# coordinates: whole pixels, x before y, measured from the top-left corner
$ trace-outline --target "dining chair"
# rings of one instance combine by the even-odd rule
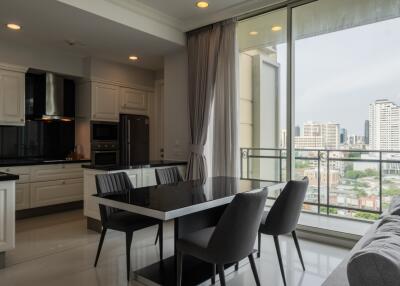
[[[155,172],[157,185],[172,184],[174,184],[183,181],[183,179],[181,175],[180,174],[179,169],[175,166],[173,167],[166,168],[160,169],[155,169]],[[161,229],[159,227],[157,233],[156,238],[154,244],[157,244],[157,242],[159,238]]]
[[[295,229],[297,225],[300,214],[305,197],[309,182],[307,177],[305,177],[299,181],[289,181],[284,188],[269,211],[264,213],[261,222],[258,234],[258,257],[260,257],[261,251],[261,233],[273,236],[279,262],[281,274],[283,279],[284,285],[286,285],[285,273],[284,271],[280,249],[278,236],[291,233],[294,241],[303,270],[305,271],[305,268]]]
[[[156,219],[110,207],[99,204],[102,229],[101,235],[96,256],[94,267],[97,266],[98,261],[103,244],[106,233],[108,229],[124,232],[126,236],[126,252],[127,274],[127,278],[129,282],[130,270],[130,253],[133,235],[133,232],[139,230],[159,224],[160,233],[160,260],[163,259],[163,242],[162,238],[163,234],[163,226],[162,221]],[[100,174],[95,176],[97,192],[98,196],[106,197],[112,195],[128,195],[134,188],[127,174],[123,172],[119,173],[107,174]]]
[[[229,204],[215,227],[208,227],[185,235],[179,238],[176,243],[177,257],[177,286],[182,285],[182,264],[184,255],[190,255],[213,265],[213,271],[212,282],[215,282],[216,267],[217,268],[222,286],[226,285],[225,281],[224,268],[226,264],[234,263],[248,257],[257,285],[261,285],[259,279],[253,256],[253,248],[264,208],[268,192],[265,189],[261,191],[248,193],[240,193],[236,195],[230,204]]]

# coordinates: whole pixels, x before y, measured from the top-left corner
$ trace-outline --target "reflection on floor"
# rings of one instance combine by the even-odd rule
[[[102,286],[125,285],[141,285],[134,281],[127,283],[126,278],[125,249],[125,239],[123,233],[111,232],[107,236],[97,268],[93,268],[93,264],[99,236],[96,232],[86,230],[85,220],[81,211],[73,211],[59,214],[17,221],[16,249],[6,254],[7,269],[0,270],[0,285],[16,286],[21,285],[37,286],[97,285]],[[281,245],[288,285],[320,285],[329,274],[347,254],[349,250],[303,240],[300,242],[307,271],[303,273],[293,242],[289,237],[281,237]],[[153,227],[135,233],[132,251],[132,269],[136,269],[155,262],[159,258],[158,247],[154,246],[154,240],[157,228]],[[283,285],[280,274],[276,254],[271,237],[263,236],[263,246],[261,258],[256,260],[262,285]],[[247,263],[237,272],[228,276],[227,285],[255,285],[250,267]],[[165,228],[165,247],[164,258],[173,254],[173,224],[168,224]],[[211,285],[209,281],[203,285]]]

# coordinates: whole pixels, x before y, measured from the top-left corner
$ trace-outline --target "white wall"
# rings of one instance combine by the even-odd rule
[[[154,88],[154,83],[156,75],[156,72],[149,70],[136,67],[128,65],[117,63],[95,58],[86,58],[85,61],[85,69],[86,77],[105,80],[110,81],[121,83],[129,85],[139,85]]]
[[[190,142],[189,127],[188,104],[188,80],[187,55],[186,50],[178,53],[166,56],[164,60],[164,136],[165,160],[187,160],[189,140]]]
[[[7,41],[3,41],[0,45],[0,62],[5,63],[23,66],[31,68],[49,71],[67,75],[82,77],[83,75],[83,59],[79,56],[66,53],[61,53],[53,49],[49,49],[45,47],[37,47],[33,46],[27,47],[20,44]]]

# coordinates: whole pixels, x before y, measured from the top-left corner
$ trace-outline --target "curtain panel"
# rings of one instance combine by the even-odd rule
[[[189,121],[191,142],[187,168],[187,180],[201,179],[205,180],[208,175],[206,159],[204,155],[204,146],[207,141],[207,133],[210,121],[212,106],[214,101],[215,95],[224,96],[225,92],[221,91],[223,85],[218,85],[220,91],[216,93],[216,81],[223,81],[230,77],[230,72],[223,71],[226,67],[229,57],[225,53],[235,49],[235,37],[231,35],[232,30],[235,31],[236,21],[231,20],[226,22],[216,24],[197,30],[188,33],[188,76],[189,96],[188,100],[189,106]],[[234,92],[236,98],[236,89],[228,89],[226,93]],[[226,49],[227,45],[232,45],[231,49]],[[233,64],[236,62],[234,55]],[[230,43],[228,39],[234,40]],[[219,60],[222,56],[223,61]],[[221,106],[217,109],[223,109]],[[235,74],[235,69],[232,73]]]

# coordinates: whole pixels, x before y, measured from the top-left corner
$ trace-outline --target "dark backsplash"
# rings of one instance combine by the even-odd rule
[[[59,121],[27,121],[24,127],[0,126],[0,159],[36,158],[53,159],[65,159],[69,152],[73,151],[75,143],[75,125],[74,121],[69,122]]]

